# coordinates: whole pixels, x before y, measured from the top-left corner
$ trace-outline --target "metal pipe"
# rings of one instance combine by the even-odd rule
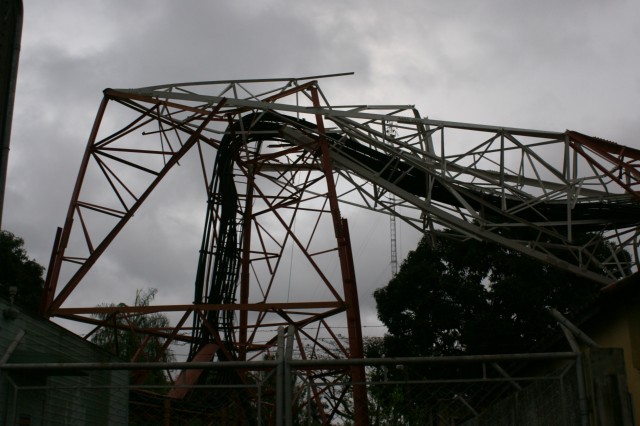
[[[368,366],[385,365],[432,364],[468,363],[481,362],[517,361],[524,360],[530,361],[543,360],[553,360],[574,359],[578,356],[572,352],[557,352],[553,353],[512,354],[496,355],[480,355],[458,356],[436,357],[414,357],[392,358],[374,358],[320,360],[321,359],[308,360],[294,360],[290,362],[291,366],[301,369],[308,368],[326,368],[345,367],[355,365],[364,365]]]
[[[5,364],[18,345],[21,341],[25,334],[25,331],[21,329],[22,330],[19,330],[0,360],[0,365],[1,365]]]
[[[178,86],[187,86],[185,87],[203,85],[225,84],[238,83],[257,83],[280,82],[296,81],[315,80],[319,79],[354,75],[354,72],[342,72],[344,73],[339,73],[316,75],[312,76],[296,77],[270,78],[256,79],[223,80],[204,81],[194,82],[187,82],[150,86],[136,89],[142,91],[169,89]]]
[[[485,355],[463,356],[435,357],[374,358],[319,360],[290,360],[286,363],[297,369],[313,369],[343,367],[355,365],[367,365],[371,366],[382,365],[435,364],[511,361],[527,360],[531,361],[548,360],[575,360],[578,355],[573,352],[556,352],[554,353],[514,354],[504,355]],[[74,369],[95,370],[124,370],[147,369],[220,369],[229,368],[252,369],[278,369],[278,360],[267,361],[236,361],[214,362],[117,362],[103,363],[98,362],[88,363],[32,363],[18,364],[8,363],[0,364],[0,370],[8,371],[49,370],[70,370]]]
[[[498,363],[495,362],[491,363],[491,364],[495,370],[508,380],[511,385],[518,391],[522,390],[522,387],[514,380],[509,375]]]
[[[461,402],[472,412],[475,417],[476,417],[480,414],[469,404],[469,402],[460,395],[456,395],[455,398],[459,400]]]
[[[590,422],[589,419],[589,404],[587,396],[587,390],[585,382],[585,371],[583,361],[582,353],[573,333],[565,324],[560,324],[560,326],[571,347],[577,355],[575,365],[578,396],[580,417],[582,426],[588,426]]]
[[[549,308],[548,311],[560,324],[560,325],[565,327],[576,337],[583,343],[590,347],[596,348],[600,346],[594,341],[590,337],[571,322],[558,311],[553,308]]]
[[[120,363],[114,362],[102,363],[98,362],[74,363],[6,363],[0,364],[0,371],[27,371],[50,370],[133,370],[156,369],[186,370],[197,369],[225,369],[229,368],[242,369],[252,369],[256,370],[277,368],[277,361],[225,361],[223,362],[124,362]]]

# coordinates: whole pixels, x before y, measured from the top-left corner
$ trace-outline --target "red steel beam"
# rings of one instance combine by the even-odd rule
[[[50,316],[60,307],[69,296],[99,257],[105,250],[167,173],[191,148],[197,141],[199,136],[206,127],[209,122],[225,104],[225,99],[213,108],[196,132],[195,132],[166,164],[155,179],[102,241],[76,272],[66,285],[48,306],[47,311]],[[105,110],[107,101],[105,97],[102,103],[85,153],[65,224],[60,249],[56,257],[53,281],[49,286],[54,292],[64,256],[64,250],[69,237],[73,220],[73,211],[78,202],[78,198],[96,137],[98,128]]]
[[[116,312],[119,313],[136,313],[145,314],[163,312],[170,312],[192,310],[212,311],[227,310],[250,311],[267,311],[297,309],[316,309],[339,308],[344,306],[344,303],[336,301],[327,301],[325,302],[299,302],[265,303],[229,304],[200,304],[166,305],[140,306],[119,306],[107,307],[103,306],[89,307],[65,308],[58,308],[52,312],[56,315],[107,314]]]
[[[567,131],[572,148],[579,153],[592,165],[623,188],[630,194],[640,199],[640,193],[629,184],[623,180],[620,173],[614,173],[609,169],[605,167],[585,152],[583,146],[594,152],[612,165],[615,165],[620,171],[624,170],[629,175],[634,177],[633,181],[637,186],[640,179],[640,150],[638,150],[601,139],[592,137],[573,131]],[[631,159],[631,161],[625,161],[625,157]],[[636,161],[635,165],[631,164]]]
[[[362,358],[364,352],[363,347],[359,309],[359,305],[352,254],[346,220],[342,219],[339,208],[328,143],[326,138],[323,118],[322,114],[316,113],[316,122],[319,134],[319,143],[321,163],[327,184],[327,194],[334,226],[335,235],[338,243],[340,263],[344,289],[348,327],[350,358]],[[366,377],[363,366],[354,366],[351,370],[352,380],[357,383],[362,383],[353,386],[354,407],[354,421],[356,426],[365,426],[369,424],[367,391],[364,384]],[[314,107],[319,108],[320,104],[318,96],[318,90],[314,86],[311,90],[311,96]]]

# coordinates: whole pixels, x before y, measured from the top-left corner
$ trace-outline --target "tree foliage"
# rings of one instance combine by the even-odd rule
[[[38,310],[44,284],[43,275],[44,267],[39,264],[34,260],[29,258],[24,247],[24,240],[5,230],[0,231],[0,295],[9,297],[9,287],[17,287],[17,292],[15,299],[15,303],[20,306],[33,311]]]
[[[90,341],[126,361],[146,362],[163,362],[174,361],[173,352],[169,349],[163,349],[165,339],[158,336],[143,334],[139,330],[150,329],[161,329],[169,326],[169,320],[164,314],[158,313],[150,314],[131,314],[127,315],[99,314],[93,315],[98,319],[103,321],[104,325],[97,329],[91,336]],[[138,288],[133,306],[140,307],[149,306],[151,301],[155,298],[158,290],[153,288],[145,291]],[[147,376],[145,372],[145,384],[164,384],[168,381],[161,370],[153,370]],[[117,304],[104,304],[100,306],[113,307],[126,307],[124,303]]]
[[[567,315],[577,311],[597,295],[598,285],[588,280],[555,268],[510,249],[491,243],[472,240],[461,241],[451,238],[440,238],[434,242],[425,237],[403,263],[399,272],[386,286],[375,291],[374,296],[376,300],[379,318],[388,327],[388,333],[380,350],[388,356],[422,356],[526,352],[532,350],[553,325],[546,309],[552,307]]]
[[[570,317],[597,297],[599,285],[526,256],[516,251],[488,242],[455,239],[451,232],[443,232],[439,239],[423,238],[414,251],[410,252],[397,274],[386,286],[374,292],[379,319],[387,326],[388,332],[383,338],[369,339],[365,342],[365,353],[370,357],[441,356],[532,352],[543,348],[540,344],[551,330],[559,330],[546,309],[552,307]],[[425,388],[410,382],[424,379],[448,381],[477,374],[472,365],[451,363],[396,366],[369,369],[368,374],[370,382],[389,384],[369,387],[371,424],[430,424],[437,414],[438,401],[456,399],[463,390],[445,387],[432,393],[423,393]],[[475,395],[465,395],[465,399],[477,409],[487,402],[481,397],[488,389]],[[599,256],[604,259],[609,248],[603,245]],[[520,235],[523,240],[529,236]]]

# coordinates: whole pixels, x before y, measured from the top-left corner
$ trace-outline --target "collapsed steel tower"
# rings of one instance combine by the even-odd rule
[[[363,350],[356,281],[347,221],[340,214],[340,202],[396,216],[420,231],[436,236],[444,228],[452,229],[457,237],[493,241],[606,286],[638,270],[640,151],[572,131],[550,132],[424,119],[412,105],[330,106],[314,77],[290,79],[223,81],[163,85],[134,89],[106,89],[87,146],[64,225],[57,234],[46,284],[42,313],[106,327],[91,314],[130,315],[157,312],[181,312],[173,330],[136,330],[190,343],[190,359],[246,360],[259,359],[276,343],[275,327],[293,324],[301,357],[362,358]],[[85,284],[83,278],[161,181],[191,151],[198,153],[207,211],[192,299],[170,306],[100,308],[68,306],[69,295]],[[354,388],[355,409],[366,417],[366,395],[363,388]],[[294,257],[304,279],[291,282],[288,264]],[[348,346],[343,343],[331,325],[348,324]],[[364,370],[358,367],[348,372],[356,382],[364,380]],[[320,405],[321,389],[312,398]]]

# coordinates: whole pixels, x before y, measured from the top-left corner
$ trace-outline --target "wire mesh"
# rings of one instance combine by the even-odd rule
[[[4,399],[3,409],[0,409],[0,423],[8,425],[95,425],[106,426],[127,424],[128,418],[127,403],[129,395],[128,380],[122,380],[123,375],[115,371],[89,371],[75,370],[62,375],[46,375],[27,372],[3,374],[0,383],[2,390],[0,400]]]
[[[354,386],[365,386],[367,390],[369,425],[425,425],[496,426],[517,424],[526,426],[553,425],[563,426],[580,424],[578,377],[575,359],[528,362],[503,360],[499,363],[486,361],[434,363],[432,358],[403,364],[370,364],[366,366],[367,383],[354,383],[349,380],[348,368],[337,364],[319,368],[304,367],[294,364],[289,375],[278,375],[275,367],[226,367],[218,365],[210,370],[205,370],[199,381],[191,385],[177,385],[170,382],[143,386],[119,382],[113,377],[122,377],[123,370],[104,371],[68,370],[58,375],[29,374],[7,371],[0,375],[2,394],[2,425],[178,425],[182,426],[215,425],[277,425],[278,413],[291,413],[282,421],[291,425],[352,425],[356,421],[353,394]],[[278,405],[278,395],[285,380],[292,385],[289,399]],[[179,387],[187,392],[174,392]],[[323,375],[326,380],[316,380]]]
[[[511,377],[499,365],[492,363],[438,365],[434,366],[417,364],[367,367],[367,385],[369,425],[426,425],[505,426],[520,425],[529,426],[556,425],[561,426],[581,424],[575,362],[571,360],[560,368],[552,371],[538,369],[523,371]],[[352,410],[344,409],[328,422],[332,424],[353,424]],[[298,424],[312,425],[324,423],[309,408],[306,414],[298,417]],[[307,393],[319,392],[338,394],[336,390],[329,392],[323,389],[306,390]],[[351,386],[353,383],[338,383],[333,386]]]

